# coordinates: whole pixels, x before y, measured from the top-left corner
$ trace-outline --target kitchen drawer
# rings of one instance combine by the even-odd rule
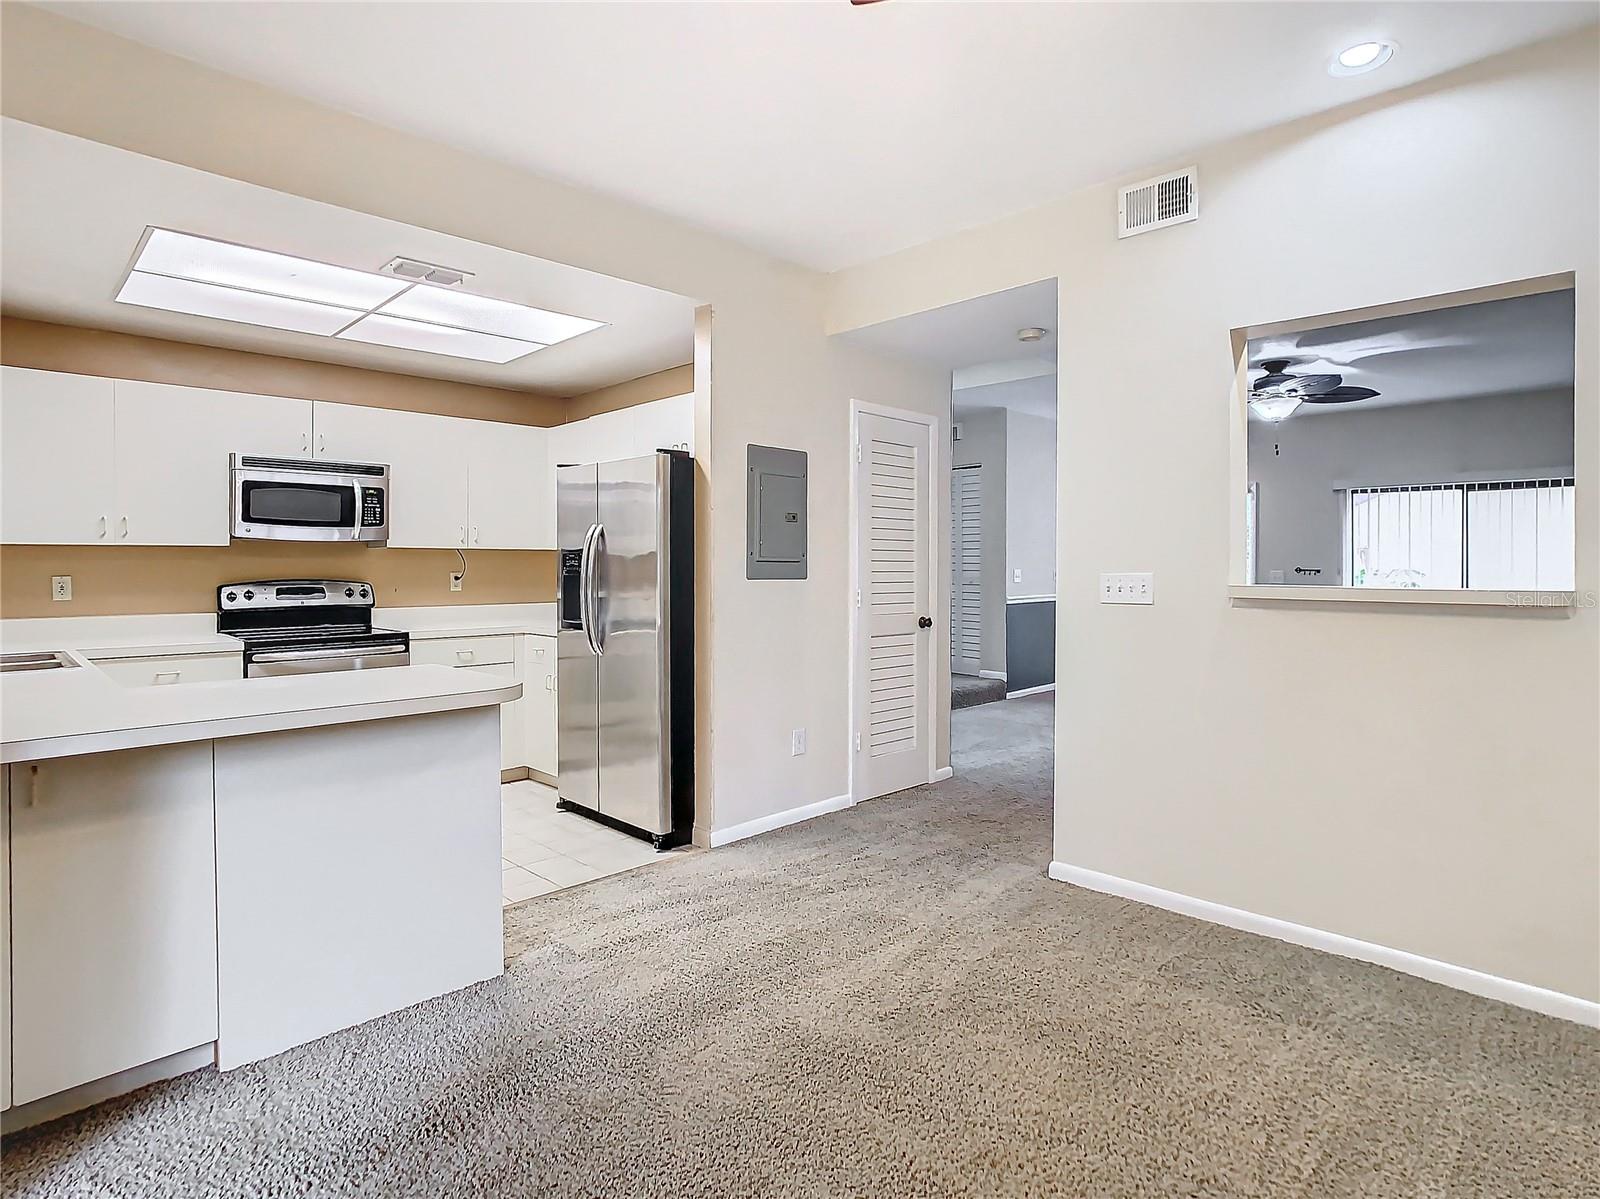
[[[503,635],[453,638],[421,639],[412,638],[410,650],[411,664],[431,664],[451,666],[477,666],[507,664],[514,662],[514,635]]]
[[[92,659],[93,664],[117,682],[125,686],[143,686],[233,680],[242,678],[242,655],[233,653],[142,658]]]

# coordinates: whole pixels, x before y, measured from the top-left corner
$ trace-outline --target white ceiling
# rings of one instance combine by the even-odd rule
[[[0,183],[0,306],[7,314],[209,345],[567,396],[638,377],[692,360],[694,302],[671,293],[232,180],[8,119],[0,127],[6,169]],[[114,298],[145,226],[158,226],[372,271],[398,255],[475,272],[465,290],[608,322],[601,328],[506,364],[485,363],[232,323],[115,303]]]
[[[1052,420],[1056,420],[1057,404],[1057,387],[1054,372],[1046,375],[961,389],[952,393],[952,413],[958,418],[973,411],[998,408]]]
[[[61,14],[370,119],[646,206],[812,267],[829,271],[1040,205],[1085,185],[1164,165],[1211,142],[1327,109],[1596,21],[1594,3],[1499,2],[930,4],[901,0],[856,8],[840,0],[795,4],[197,3],[98,0],[45,5]],[[1338,49],[1371,38],[1392,38],[1401,48],[1389,64],[1371,74],[1335,79],[1324,68]]]
[[[1057,342],[1057,284],[1053,278],[906,316],[836,335],[844,342],[880,353],[950,370],[1010,363],[1047,364],[1052,371]],[[1016,332],[1032,326],[1047,330],[1045,336],[1036,342],[1019,342]]]
[[[1575,316],[1573,291],[1566,290],[1429,311],[1412,315],[1351,323],[1295,334],[1253,339],[1247,344],[1251,380],[1257,378],[1262,360],[1290,358],[1289,374],[1337,373],[1347,385],[1374,388],[1380,396],[1347,404],[1302,404],[1292,416],[1358,411],[1400,404],[1566,389],[1574,387]]]

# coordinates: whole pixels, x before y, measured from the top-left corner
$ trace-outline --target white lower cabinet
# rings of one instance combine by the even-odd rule
[[[205,1044],[217,1038],[217,969],[212,744],[199,742],[9,766],[12,1102],[25,1103]]]
[[[242,679],[242,655],[238,653],[106,659],[90,659],[94,666],[123,686],[153,686]]]
[[[552,636],[532,635],[526,637],[523,677],[523,718],[526,762],[520,763],[554,778],[558,770],[557,747],[556,639]]]

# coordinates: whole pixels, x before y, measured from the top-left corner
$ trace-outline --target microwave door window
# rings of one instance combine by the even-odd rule
[[[247,521],[253,524],[319,528],[353,527],[355,523],[355,489],[351,486],[253,482],[244,484],[243,506]]]

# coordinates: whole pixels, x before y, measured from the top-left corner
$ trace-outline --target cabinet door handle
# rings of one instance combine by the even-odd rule
[[[166,685],[178,683],[181,677],[181,671],[164,671],[155,673],[154,680],[154,685]]]
[[[99,530],[98,537],[105,538],[108,533],[108,518],[103,514],[99,519]]]
[[[459,544],[464,545],[466,544],[466,526],[458,526],[458,540]]]
[[[479,526],[472,526],[472,539],[474,543],[480,542]]]
[[[554,680],[552,675],[547,674],[544,679],[545,689],[548,691],[554,691]]]
[[[326,443],[325,434],[318,434],[318,453],[326,453]]]
[[[302,433],[302,452],[309,453],[310,451],[310,433]]]
[[[128,518],[125,514],[121,519],[120,524],[120,531],[119,536],[125,539],[128,535]]]
[[[475,659],[475,651],[468,649],[456,650],[458,660],[465,661],[471,661]]]

